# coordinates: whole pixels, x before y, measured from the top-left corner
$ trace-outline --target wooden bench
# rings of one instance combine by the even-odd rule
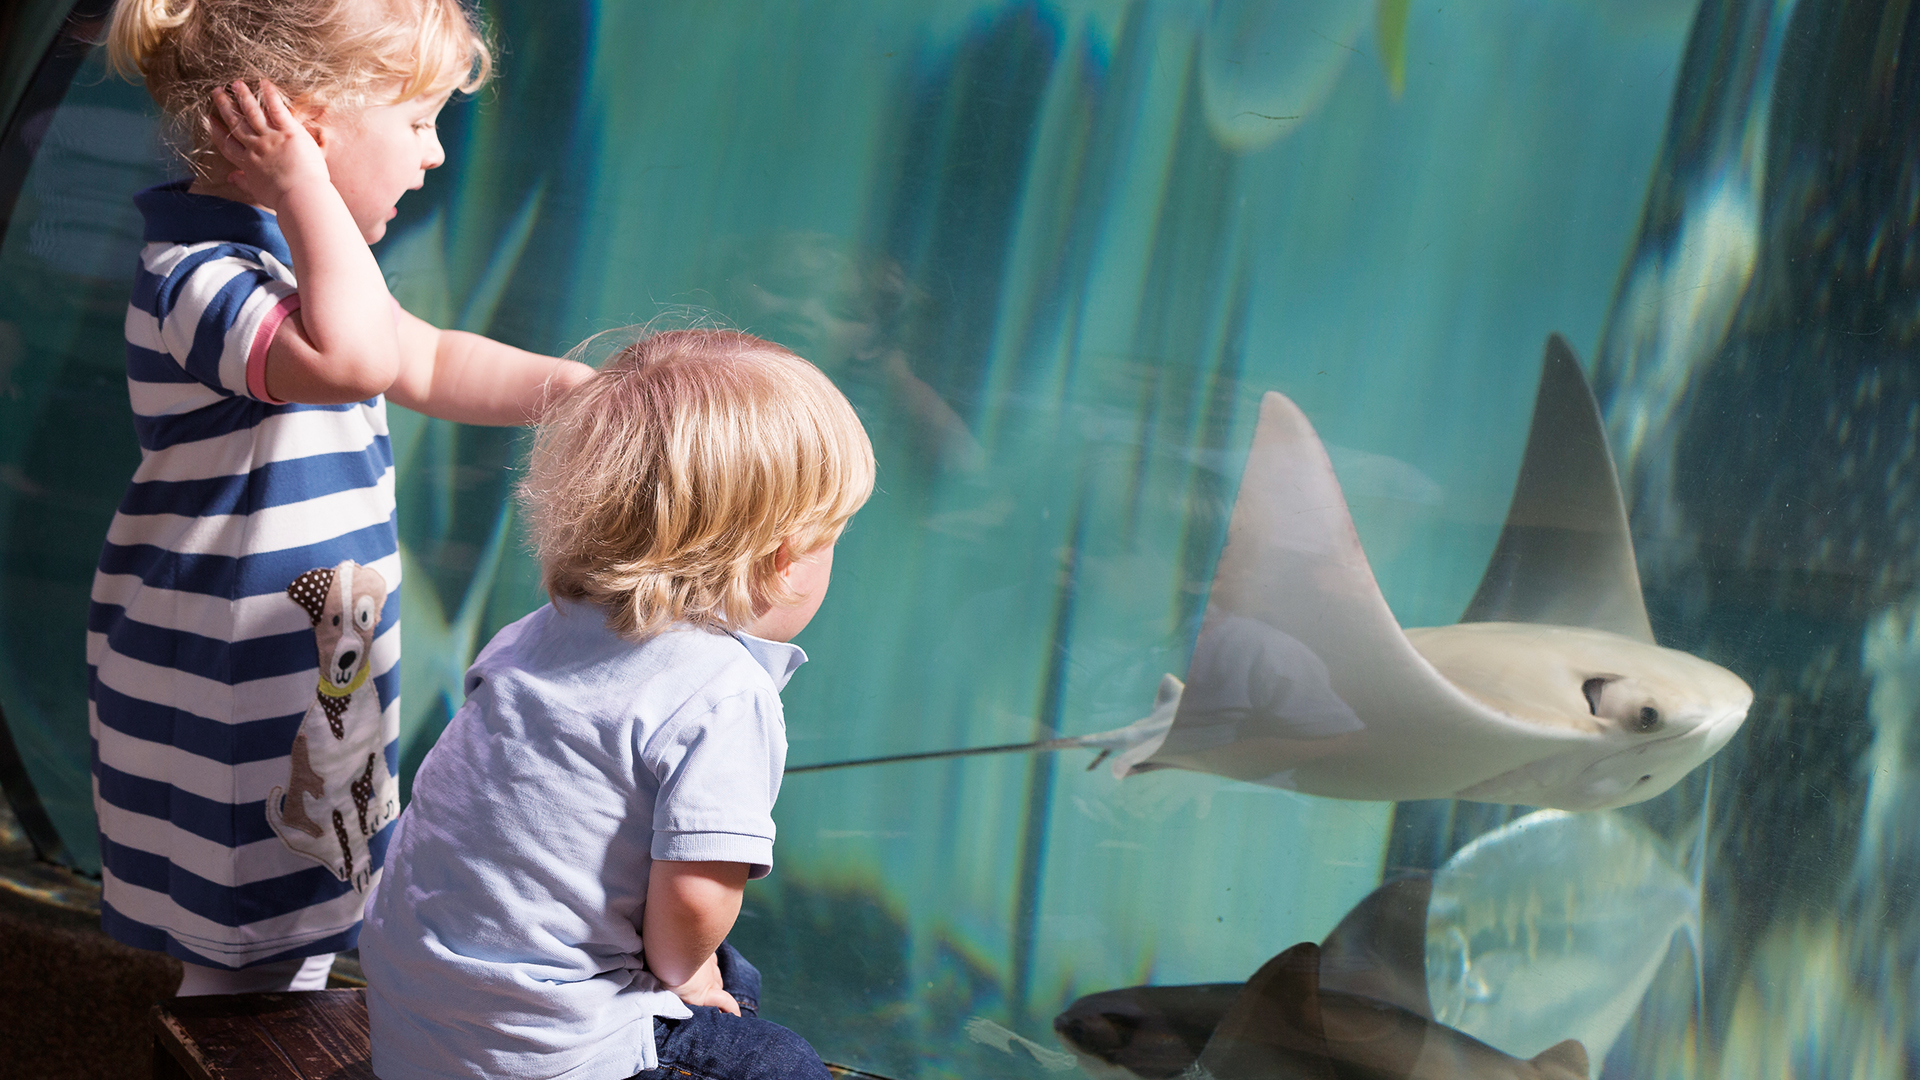
[[[173,998],[154,1007],[155,1042],[153,1077],[163,1080],[372,1080],[367,1016],[363,989],[335,989],[318,991]]]
[[[373,1080],[364,991],[358,988],[300,992],[173,998],[154,1007],[155,1041],[153,1077],[162,1080]],[[886,1080],[876,1075],[829,1063],[832,1075],[849,1080]]]

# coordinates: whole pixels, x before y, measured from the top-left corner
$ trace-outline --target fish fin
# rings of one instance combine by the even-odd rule
[[[1328,716],[1344,711],[1350,733],[1378,716],[1404,714],[1406,702],[1451,703],[1454,709],[1423,709],[1419,718],[1423,738],[1454,759],[1479,761],[1487,738],[1482,730],[1457,718],[1485,708],[1472,703],[1414,649],[1386,603],[1371,569],[1325,446],[1300,408],[1286,396],[1273,391],[1265,395],[1213,581],[1200,639],[1218,633],[1225,657],[1236,651],[1224,645],[1239,640],[1268,643],[1292,656],[1296,674],[1315,684]],[[1188,691],[1163,744],[1147,762],[1348,798],[1415,798],[1396,782],[1385,795],[1350,782],[1355,771],[1336,761],[1318,762],[1320,777],[1335,782],[1328,790],[1295,782],[1289,772],[1302,762],[1291,756],[1301,737],[1288,728],[1298,718],[1261,714],[1247,719],[1211,715],[1194,705],[1196,684],[1215,692],[1244,693],[1219,686],[1197,651],[1188,673]],[[1447,774],[1429,759],[1418,763],[1420,773]]]
[[[1176,705],[1184,690],[1184,683],[1170,672],[1163,676],[1156,693],[1154,712],[1158,713],[1170,705]]]
[[[1376,36],[1380,61],[1387,77],[1391,95],[1397,100],[1404,92],[1406,68],[1406,34],[1411,0],[1377,0],[1375,16]]]
[[[1526,448],[1503,529],[1479,588],[1460,621],[1541,623],[1599,629],[1653,644],[1622,496],[1598,407],[1575,354],[1562,336],[1553,333],[1547,341]]]
[[[1123,779],[1136,772],[1151,771],[1152,766],[1144,764],[1162,745],[1173,722],[1185,687],[1181,680],[1169,673],[1164,675],[1157,689],[1153,710],[1148,717],[1118,730],[1082,737],[1082,745],[1103,747],[1102,758],[1113,752],[1111,770],[1116,779]]]
[[[1590,1063],[1584,1046],[1578,1039],[1567,1039],[1551,1047],[1532,1058],[1531,1063],[1541,1070],[1543,1074],[1552,1080],[1585,1080],[1589,1077]]]
[[[1431,894],[1431,878],[1423,874],[1404,877],[1379,886],[1345,915],[1321,945],[1319,987],[1392,1004],[1429,1020],[1433,1018],[1426,977],[1427,910]]]
[[[1308,1080],[1337,1080],[1326,1042],[1318,994],[1320,949],[1312,942],[1302,942],[1273,957],[1251,977],[1226,1011],[1195,1065],[1216,1077],[1282,1075]]]

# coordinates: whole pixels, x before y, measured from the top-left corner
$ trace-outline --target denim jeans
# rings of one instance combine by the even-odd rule
[[[742,1007],[739,1017],[710,1006],[692,1006],[693,1017],[684,1020],[655,1018],[655,1030],[659,1067],[638,1074],[631,1080],[828,1080],[829,1074],[813,1048],[791,1030],[756,1017],[761,991],[761,974],[728,943],[723,942],[716,953],[724,987]]]

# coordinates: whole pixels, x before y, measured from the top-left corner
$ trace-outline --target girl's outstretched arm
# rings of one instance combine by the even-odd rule
[[[524,424],[537,420],[549,404],[593,373],[586,365],[515,348],[477,334],[439,329],[395,306],[401,349],[401,367],[388,392],[391,401],[428,415],[466,423],[494,425]]]
[[[214,146],[236,169],[227,179],[260,205],[275,212],[292,255],[301,304],[280,326],[267,350],[265,378],[268,395],[279,400],[316,404],[339,404],[365,399],[384,392],[400,370],[400,347],[383,276],[357,224],[331,181],[323,151],[274,86],[262,80],[259,96],[238,80],[228,89],[215,91]]]

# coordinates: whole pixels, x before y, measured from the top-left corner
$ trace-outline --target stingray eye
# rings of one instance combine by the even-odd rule
[[[1658,710],[1650,706],[1643,706],[1636,715],[1635,730],[1641,732],[1650,732],[1659,727],[1661,720]]]
[[[1601,692],[1608,680],[1597,677],[1585,680],[1582,685],[1582,691],[1588,703],[1590,714],[1597,716],[1600,714]]]

